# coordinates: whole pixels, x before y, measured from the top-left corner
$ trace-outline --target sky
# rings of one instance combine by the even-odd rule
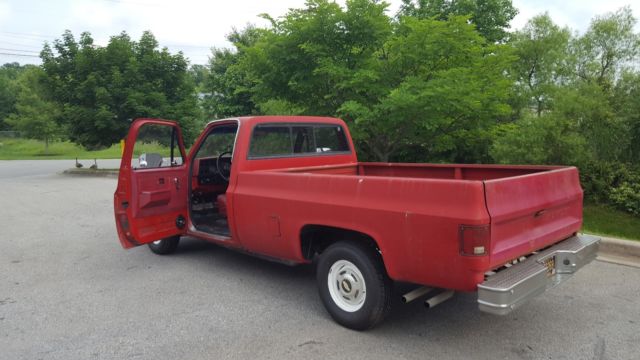
[[[305,0],[147,0],[0,0],[0,64],[8,62],[40,64],[38,54],[45,41],[51,42],[69,28],[77,37],[82,31],[89,31],[98,45],[106,45],[110,36],[126,31],[134,39],[138,39],[144,30],[150,30],[155,35],[161,46],[167,46],[172,52],[183,51],[193,64],[203,64],[207,62],[211,47],[230,47],[225,37],[234,27],[241,28],[250,23],[265,27],[267,22],[257,16],[263,12],[275,17],[284,15],[288,9],[303,7]],[[513,5],[521,11],[512,22],[512,29],[519,29],[532,17],[546,11],[558,25],[569,27],[575,31],[584,32],[594,16],[612,12],[626,5],[630,5],[636,18],[640,16],[640,0],[513,0]],[[396,14],[402,0],[388,0],[390,15]],[[345,0],[337,0],[341,5]]]

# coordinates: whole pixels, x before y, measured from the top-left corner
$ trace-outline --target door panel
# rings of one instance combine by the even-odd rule
[[[186,171],[180,168],[175,169],[168,168],[139,171],[132,173],[133,182],[132,215],[137,226],[138,242],[148,242],[175,235],[182,234],[181,229],[176,225],[176,221],[181,215],[184,222],[187,215],[186,209],[187,203]]]
[[[187,166],[184,146],[178,124],[169,121],[152,119],[141,119],[134,122],[128,134],[121,164],[118,185],[114,198],[114,207],[119,237],[123,247],[128,248],[172,236],[184,234],[188,216],[187,207],[188,199]],[[153,151],[143,155],[141,151]]]

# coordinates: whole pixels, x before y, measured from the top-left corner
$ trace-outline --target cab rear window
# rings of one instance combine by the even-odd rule
[[[313,124],[259,124],[254,129],[251,138],[249,150],[249,158],[283,157],[292,156],[309,156],[323,154],[348,153],[350,150],[344,130],[341,125]]]

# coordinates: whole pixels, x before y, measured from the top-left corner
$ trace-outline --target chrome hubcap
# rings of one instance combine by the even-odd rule
[[[344,311],[350,312],[354,312],[360,309],[364,304],[366,297],[366,285],[361,272],[354,264],[346,260],[338,260],[331,267],[328,274],[328,286],[331,297],[335,304]]]

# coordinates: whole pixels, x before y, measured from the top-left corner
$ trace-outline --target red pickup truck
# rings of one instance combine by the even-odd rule
[[[434,306],[450,297],[454,291],[478,291],[479,310],[502,315],[562,281],[595,258],[599,238],[577,234],[582,224],[582,192],[576,167],[420,164],[359,162],[346,123],[336,118],[267,116],[234,118],[209,122],[187,155],[179,127],[175,122],[153,119],[138,119],[132,124],[126,142],[113,204],[118,235],[123,248],[147,244],[154,253],[167,254],[175,251],[181,236],[191,236],[272,260],[290,264],[315,263],[320,297],[331,316],[339,323],[353,329],[368,329],[381,321],[389,310],[393,282],[411,283],[417,287],[402,297],[407,302],[424,296],[426,306]],[[134,153],[144,153],[136,159]]]

